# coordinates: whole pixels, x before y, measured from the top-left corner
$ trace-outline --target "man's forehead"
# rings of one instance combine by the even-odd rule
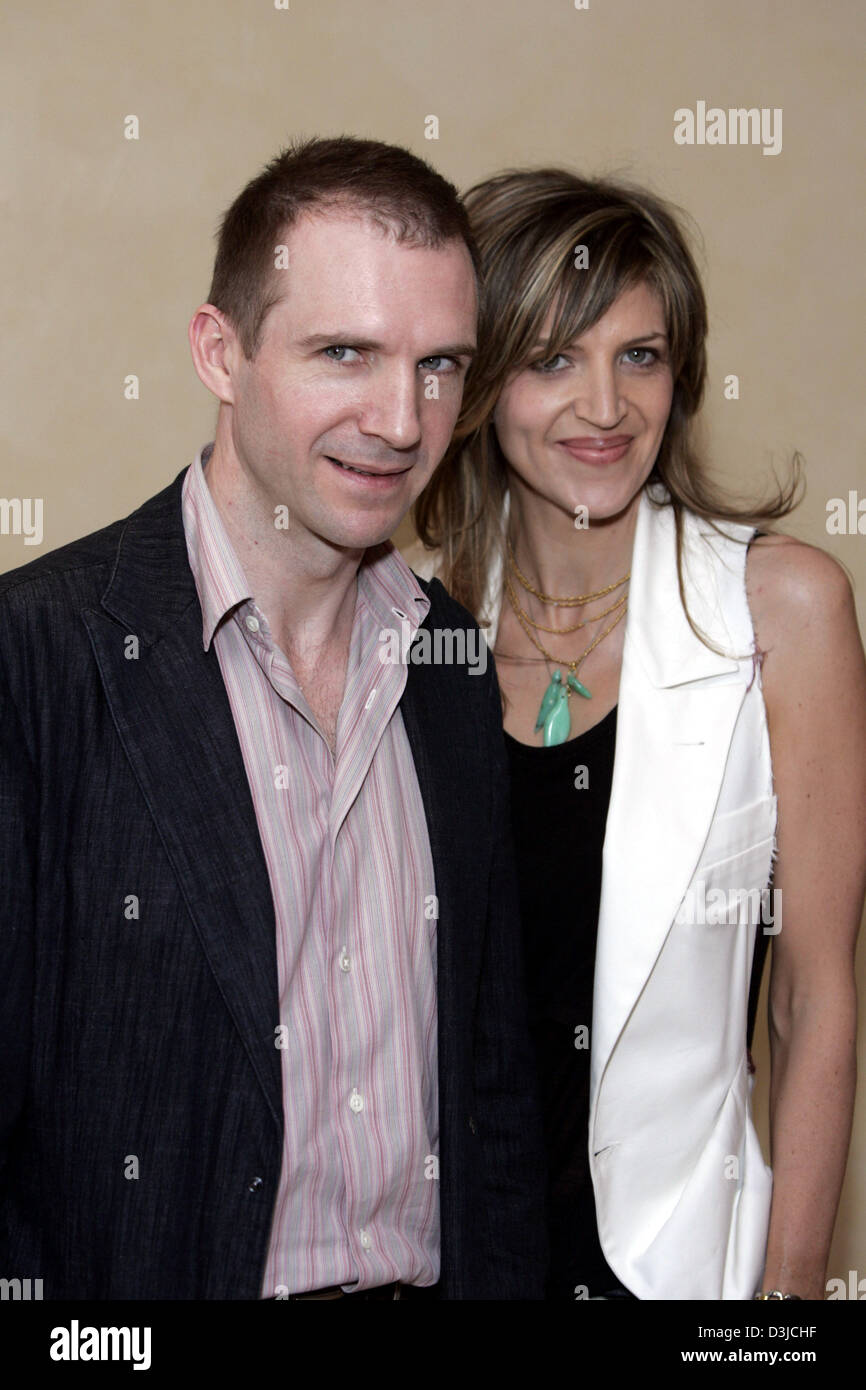
[[[305,212],[284,237],[286,251],[276,271],[276,290],[281,291],[280,276],[285,275],[285,284],[278,301],[285,315],[298,316],[298,327],[310,328],[309,319],[328,309],[359,319],[379,315],[409,296],[416,300],[426,328],[433,328],[439,320],[444,330],[458,319],[475,327],[474,272],[469,252],[462,240],[452,239],[433,247],[398,239],[394,229],[383,226],[362,209],[341,206]]]

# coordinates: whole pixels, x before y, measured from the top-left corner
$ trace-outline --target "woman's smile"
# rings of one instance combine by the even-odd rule
[[[556,445],[581,461],[593,465],[607,465],[617,461],[624,456],[632,441],[632,435],[619,435],[608,438],[585,437],[557,440]]]

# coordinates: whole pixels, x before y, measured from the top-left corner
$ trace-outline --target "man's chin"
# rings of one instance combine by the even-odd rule
[[[383,530],[369,530],[359,533],[347,535],[339,543],[343,549],[362,552],[380,545],[390,540],[400,524],[399,520]]]
[[[394,535],[409,512],[414,498],[407,496],[399,501],[395,500],[389,505],[382,505],[375,509],[368,508],[349,514],[343,511],[332,519],[331,536],[336,543],[349,548],[363,549],[380,544]]]
[[[319,533],[334,548],[346,551],[361,552],[381,544],[391,538],[398,528],[406,513],[402,511],[391,518],[364,519],[355,518],[350,521],[335,522]]]

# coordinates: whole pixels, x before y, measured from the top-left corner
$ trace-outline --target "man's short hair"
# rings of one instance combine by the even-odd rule
[[[403,148],[376,141],[342,136],[296,141],[270,161],[234,200],[221,221],[209,301],[223,312],[234,327],[246,357],[252,359],[260,346],[265,315],[285,294],[285,282],[276,266],[278,251],[298,217],[307,211],[345,208],[363,214],[402,243],[436,248],[453,239],[464,242],[477,271],[479,261],[468,218],[455,187],[423,160]]]

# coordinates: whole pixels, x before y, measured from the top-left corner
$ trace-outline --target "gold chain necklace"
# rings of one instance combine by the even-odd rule
[[[564,664],[569,672],[564,683],[559,666],[554,670],[541,702],[534,730],[544,729],[544,747],[553,746],[567,741],[571,733],[571,719],[568,703],[572,690],[585,698],[591,698],[591,692],[578,678],[577,673],[588,656],[614,629],[626,614],[628,597],[627,593],[597,617],[599,619],[618,609],[614,621],[593,639],[578,658]],[[624,585],[630,578],[630,572],[622,579],[592,594],[564,597],[546,595],[532,586],[517,566],[510,540],[507,538],[509,564],[523,586],[543,602],[557,606],[581,606],[603,597]],[[505,573],[505,589],[518,622],[527,637],[548,663],[557,661],[556,657],[545,648],[532,631],[532,626],[542,631],[572,631],[596,619],[588,619],[571,629],[549,629],[535,623],[522,609],[509,576]]]
[[[549,627],[535,621],[530,615],[520,604],[509,577],[506,572],[505,581],[511,602],[516,612],[520,615],[537,631],[541,631],[555,635],[568,635],[602,619],[627,602],[627,596],[623,595],[612,604],[598,613],[567,627]]]
[[[548,595],[533,587],[529,580],[525,577],[517,565],[510,538],[506,536],[506,541],[509,564],[523,588],[545,603],[557,606],[582,606],[606,596],[626,583],[630,578],[630,571],[621,579],[596,592],[574,596],[554,596]]]

